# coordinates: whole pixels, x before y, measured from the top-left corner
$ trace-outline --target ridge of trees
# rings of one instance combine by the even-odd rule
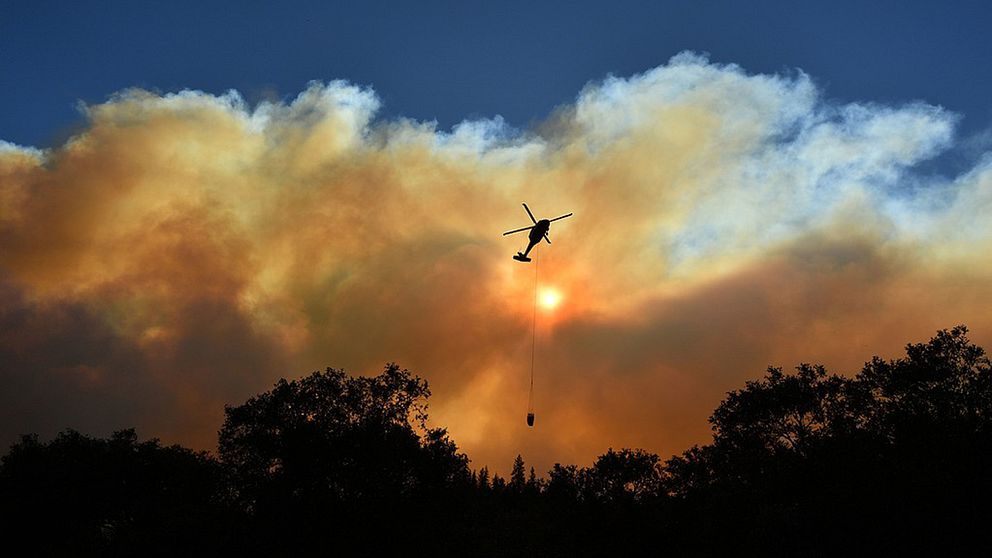
[[[831,374],[822,366],[802,363],[792,373],[771,366],[764,375],[729,393],[711,415],[712,441],[665,460],[640,448],[609,449],[587,467],[557,463],[542,477],[518,454],[508,479],[472,468],[445,430],[427,425],[428,383],[391,363],[376,377],[352,377],[332,368],[297,380],[277,382],[272,390],[225,409],[217,456],[139,439],[132,428],[99,440],[68,429],[46,443],[29,434],[13,445],[0,464],[0,521],[42,554],[325,554],[337,551],[352,555],[411,554],[496,556],[525,555],[567,556],[630,553],[691,555],[760,554],[768,555],[903,554],[988,554],[992,549],[988,523],[992,516],[992,367],[984,350],[969,341],[965,326],[940,331],[927,342],[906,345],[906,356],[889,360],[874,358],[852,377]]]

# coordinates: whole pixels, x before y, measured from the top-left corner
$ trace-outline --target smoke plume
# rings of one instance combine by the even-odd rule
[[[467,121],[446,132],[427,122],[376,119],[380,102],[373,91],[346,82],[312,83],[294,99],[250,106],[236,93],[124,91],[86,110],[87,128],[63,145],[44,151],[0,142],[0,440],[5,446],[23,432],[49,435],[66,426],[97,434],[135,424],[143,435],[213,449],[225,403],[239,403],[283,377],[296,377],[329,366],[372,375],[392,360],[430,380],[432,423],[445,426],[474,464],[505,471],[518,452],[541,470],[556,461],[586,464],[609,447],[639,446],[666,456],[708,439],[707,415],[726,393],[771,365],[823,362],[836,372],[853,372],[873,354],[896,357],[905,342],[926,339],[937,329],[966,322],[979,344],[992,342],[992,218],[992,155],[961,176],[946,179],[919,171],[920,164],[956,146],[955,114],[924,103],[895,106],[827,102],[807,74],[758,75],[683,53],[644,74],[593,82],[534,130],[515,130],[499,118]],[[531,354],[534,268],[509,259],[526,241],[525,235],[501,237],[501,232],[528,224],[522,200],[542,217],[576,213],[551,227],[552,245],[539,248],[539,280],[564,296],[556,310],[538,309],[535,366],[536,428],[525,425]]]

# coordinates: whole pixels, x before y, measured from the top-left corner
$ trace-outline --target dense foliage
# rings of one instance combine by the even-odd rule
[[[7,544],[32,556],[103,554],[113,555],[146,554],[166,555],[181,554],[193,547],[204,553],[220,552],[229,546],[235,518],[230,514],[229,487],[220,463],[210,456],[177,446],[163,447],[155,440],[138,442],[135,430],[120,430],[107,439],[92,439],[69,429],[45,444],[33,436],[25,436],[10,448],[0,469],[0,515]]]
[[[68,430],[48,443],[29,435],[10,448],[0,469],[0,506],[5,527],[43,554],[385,554],[500,556],[525,555],[562,556],[634,553],[685,555],[768,554],[786,555],[891,554],[986,554],[992,551],[992,539],[986,526],[992,518],[992,368],[984,351],[970,342],[962,325],[907,347],[906,356],[895,360],[872,359],[853,377],[831,375],[821,366],[802,364],[792,374],[776,368],[728,395],[710,417],[714,440],[663,462],[657,455],[638,449],[610,449],[588,467],[557,464],[541,478],[518,455],[507,480],[483,468],[475,472],[443,430],[427,427],[427,384],[393,364],[377,377],[352,377],[332,368],[289,383],[281,379],[272,390],[226,410],[217,457],[151,441],[139,442],[133,430],[122,431],[103,441]]]

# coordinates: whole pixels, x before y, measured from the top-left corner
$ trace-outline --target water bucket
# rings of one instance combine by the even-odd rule
[[[535,416],[533,412],[528,412],[527,415],[527,423],[529,427],[533,427],[534,421]]]

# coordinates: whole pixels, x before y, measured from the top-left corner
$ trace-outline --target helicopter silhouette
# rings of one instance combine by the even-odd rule
[[[549,244],[552,244],[548,235],[551,222],[570,217],[574,213],[570,213],[551,219],[546,219],[536,220],[526,203],[522,203],[523,207],[534,224],[532,226],[520,228],[503,233],[504,236],[530,230],[529,237],[529,244],[524,252],[518,252],[512,259],[522,262],[529,262],[532,260],[528,256],[534,246],[538,244],[542,238]]]

